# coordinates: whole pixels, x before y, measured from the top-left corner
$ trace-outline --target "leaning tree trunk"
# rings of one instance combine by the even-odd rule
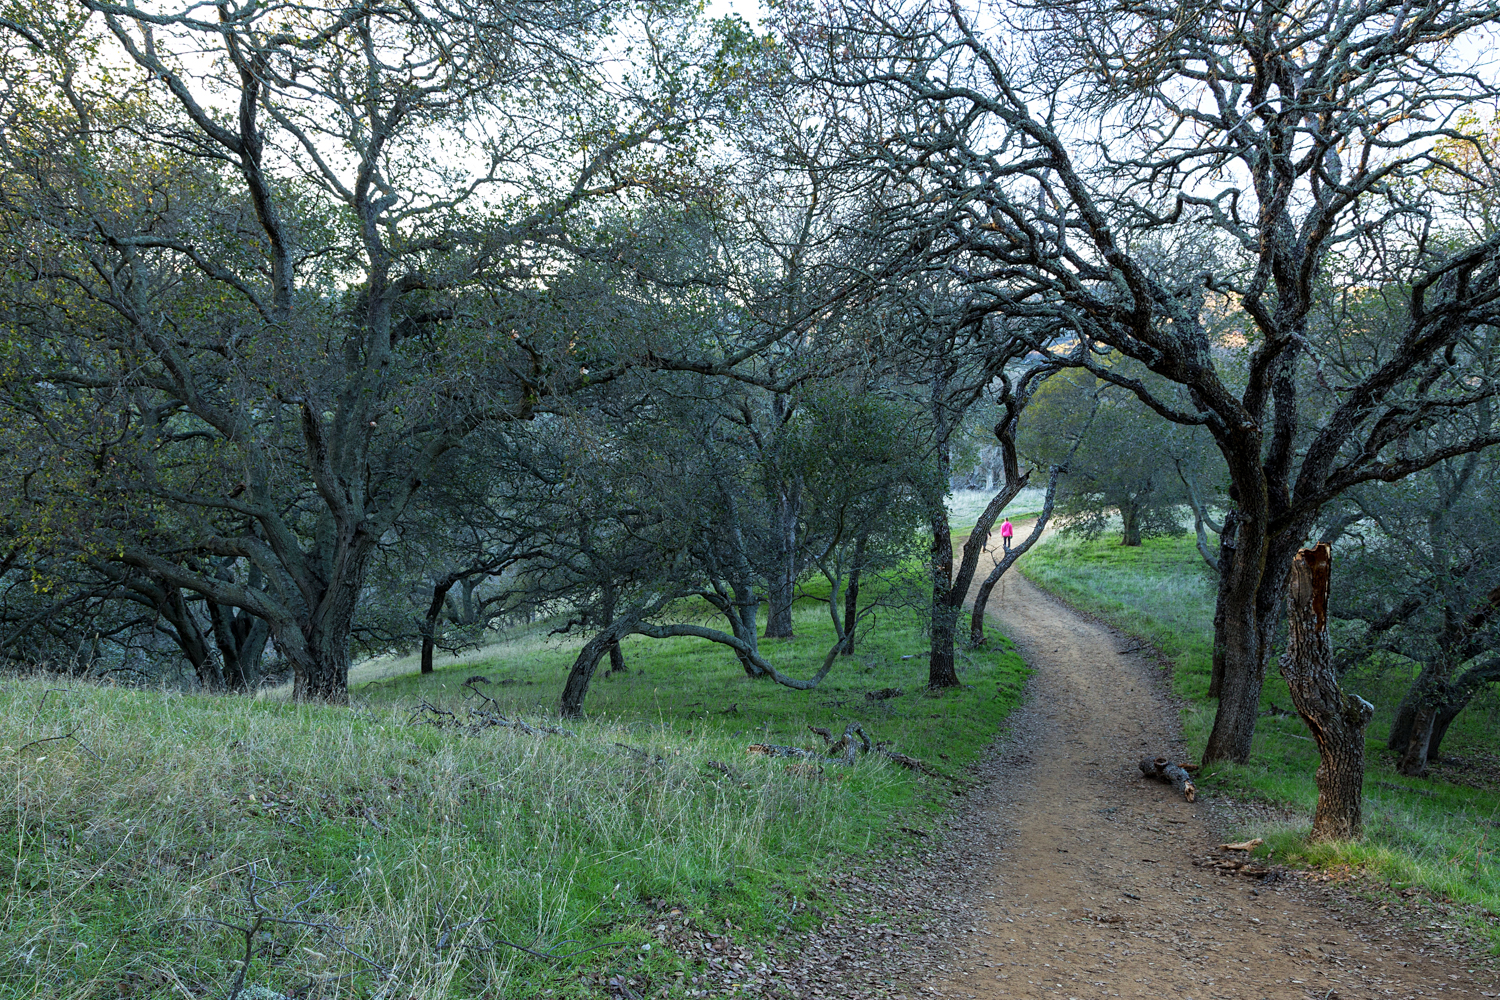
[[[1346,694],[1339,688],[1327,620],[1332,555],[1326,542],[1297,552],[1288,581],[1287,610],[1290,635],[1288,647],[1280,666],[1297,710],[1309,728],[1319,749],[1320,761],[1316,776],[1319,793],[1311,837],[1315,840],[1338,840],[1359,837],[1362,826],[1362,785],[1364,773],[1364,733],[1373,713],[1373,706],[1357,696]]]
[[[1397,772],[1412,777],[1426,777],[1428,762],[1435,725],[1439,711],[1439,706],[1430,704],[1423,704],[1418,706],[1414,713],[1406,745],[1403,749],[1402,757],[1397,766]]]
[[[601,616],[606,625],[614,620],[617,606],[617,596],[613,582],[606,582],[602,589]],[[625,662],[622,649],[617,639],[609,645],[608,651],[610,662],[610,667],[605,676],[625,672]]]
[[[1437,758],[1443,739],[1451,724],[1477,694],[1486,687],[1500,680],[1500,654],[1491,654],[1486,660],[1471,667],[1450,684],[1445,700],[1436,717],[1429,745],[1429,758]]]
[[[1428,744],[1428,761],[1439,759],[1443,740],[1451,724],[1467,705],[1469,699],[1465,698],[1460,701],[1453,701],[1446,703],[1438,709],[1435,715]]]
[[[566,680],[559,702],[559,710],[564,717],[577,718],[582,716],[583,706],[592,678],[602,658],[634,624],[634,620],[621,619],[610,623],[587,643],[577,656]]]
[[[1397,766],[1398,772],[1411,777],[1426,776],[1429,757],[1433,751],[1433,740],[1436,725],[1449,696],[1451,667],[1440,657],[1425,664],[1398,707],[1388,741],[1388,748],[1403,754]]]
[[[1053,512],[1057,487],[1065,466],[1056,465],[1051,468],[1042,509],[1027,536],[1018,543],[1013,542],[978,588],[971,611],[970,626],[970,645],[981,648],[985,642],[984,626],[988,601],[995,587],[1003,577],[1042,537]],[[1016,489],[1003,501],[1006,506],[1029,480],[1030,471],[1018,479]],[[994,517],[984,527],[992,526]],[[966,543],[965,552],[967,561],[968,547]],[[1001,512],[996,509],[995,517]]]
[[[434,673],[434,662],[435,640],[439,619],[452,586],[457,582],[457,577],[450,575],[440,578],[434,585],[432,597],[421,627],[421,640],[420,673],[424,675]]]

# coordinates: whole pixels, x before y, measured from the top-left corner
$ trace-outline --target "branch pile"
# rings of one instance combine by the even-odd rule
[[[1184,766],[1170,763],[1167,757],[1143,758],[1138,765],[1144,777],[1169,783],[1189,802],[1195,801],[1196,789],[1191,777]]]
[[[847,724],[843,733],[837,740],[828,728],[809,726],[810,730],[823,738],[827,751],[826,755],[798,747],[762,743],[752,744],[747,747],[747,753],[790,758],[851,766],[860,754],[876,753],[904,767],[935,777],[954,780],[918,759],[889,750],[882,744],[873,744],[859,723],[852,722]],[[856,734],[859,742],[855,742]]]
[[[492,727],[509,728],[528,735],[576,736],[573,731],[549,725],[533,726],[519,719],[511,719],[500,713],[498,701],[479,690],[475,685],[479,683],[489,683],[484,677],[470,677],[463,685],[480,700],[478,704],[469,706],[463,718],[453,712],[434,705],[424,699],[410,713],[408,724],[425,724],[440,728],[454,726],[464,728],[471,736]]]

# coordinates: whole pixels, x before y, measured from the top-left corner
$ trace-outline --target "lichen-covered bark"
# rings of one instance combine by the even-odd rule
[[[1362,827],[1362,788],[1364,765],[1364,732],[1374,711],[1369,702],[1340,690],[1326,621],[1331,569],[1331,551],[1325,542],[1298,552],[1288,578],[1287,609],[1290,636],[1288,648],[1279,664],[1295,705],[1319,748],[1320,762],[1316,775],[1319,794],[1312,832],[1312,840],[1339,840],[1359,837]]]

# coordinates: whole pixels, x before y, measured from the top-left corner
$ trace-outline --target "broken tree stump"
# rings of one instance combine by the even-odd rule
[[[1166,757],[1142,758],[1138,766],[1145,777],[1169,783],[1189,802],[1195,801],[1196,789],[1190,775],[1183,766],[1171,763]]]
[[[1360,836],[1362,825],[1362,788],[1364,776],[1365,730],[1373,716],[1373,706],[1364,699],[1341,691],[1328,626],[1328,605],[1331,577],[1331,548],[1322,541],[1312,548],[1298,551],[1288,576],[1287,593],[1288,644],[1278,663],[1296,709],[1308,727],[1319,751],[1320,763],[1316,773],[1318,797],[1311,835],[1313,841],[1354,839]]]

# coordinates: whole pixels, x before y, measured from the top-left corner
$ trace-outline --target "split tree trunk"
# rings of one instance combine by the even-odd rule
[[[1138,547],[1142,545],[1142,531],[1139,513],[1133,509],[1122,508],[1122,545],[1129,547]]]
[[[797,575],[796,559],[797,523],[800,505],[796,496],[783,489],[778,496],[775,517],[777,539],[775,567],[767,582],[768,607],[765,638],[792,638],[794,633],[793,614]]]
[[[264,620],[248,613],[213,601],[207,601],[215,641],[220,653],[225,684],[230,690],[245,691],[253,689],[259,680],[260,664],[269,635],[269,627]]]
[[[1319,749],[1320,761],[1316,776],[1319,793],[1311,837],[1315,840],[1337,840],[1357,838],[1362,830],[1362,787],[1364,767],[1364,732],[1374,708],[1364,700],[1339,690],[1327,620],[1332,553],[1325,542],[1313,548],[1298,551],[1288,578],[1287,611],[1290,633],[1289,646],[1281,661],[1281,671],[1288,684],[1294,704],[1308,726]]]
[[[1477,693],[1489,684],[1500,679],[1500,657],[1493,657],[1471,667],[1459,676],[1440,685],[1436,684],[1440,671],[1431,664],[1426,664],[1399,706],[1391,730],[1387,747],[1404,754],[1399,770],[1411,776],[1422,776],[1430,760],[1438,756],[1445,735],[1452,723]]]

